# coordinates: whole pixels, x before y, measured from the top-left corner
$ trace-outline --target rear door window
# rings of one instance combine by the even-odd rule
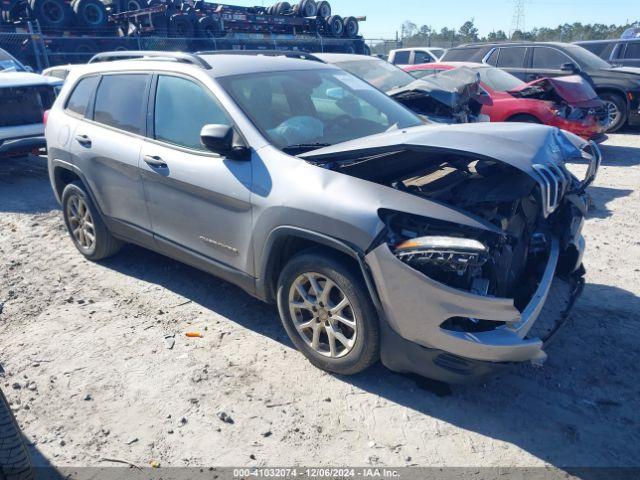
[[[497,66],[501,68],[523,68],[524,66],[527,48],[528,47],[510,47],[508,48],[500,48],[497,62]]]
[[[625,59],[640,59],[640,42],[631,42],[626,45],[624,56]]]
[[[117,74],[103,76],[96,94],[94,121],[129,132],[141,135],[145,134],[146,114],[145,107],[147,90],[151,76],[147,74]]]
[[[88,109],[89,103],[99,79],[99,76],[91,76],[82,79],[77,83],[66,104],[66,109],[80,116],[84,116]]]
[[[565,54],[553,48],[545,47],[535,47],[533,51],[533,58],[532,67],[535,69],[547,69],[560,70],[563,64],[568,63],[574,63],[572,59]]]
[[[414,64],[422,64],[434,62],[431,56],[426,52],[420,51],[415,51],[414,56]]]
[[[394,59],[393,63],[396,64],[409,64],[410,56],[410,52],[408,51],[403,51],[399,52],[395,52]]]

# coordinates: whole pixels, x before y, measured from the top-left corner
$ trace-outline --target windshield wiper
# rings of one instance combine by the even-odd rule
[[[294,144],[283,147],[282,150],[287,153],[291,153],[295,152],[298,153],[302,153],[313,150],[333,145],[329,143],[302,143],[300,144]]]

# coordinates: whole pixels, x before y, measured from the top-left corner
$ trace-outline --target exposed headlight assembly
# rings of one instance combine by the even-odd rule
[[[468,268],[481,267],[487,261],[489,250],[484,244],[477,240],[473,239],[444,236],[424,236],[404,241],[394,247],[393,253],[402,261],[416,267],[437,267],[447,271],[454,272],[460,275],[464,275]]]

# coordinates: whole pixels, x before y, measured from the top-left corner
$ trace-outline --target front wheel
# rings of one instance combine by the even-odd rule
[[[627,115],[627,106],[626,101],[622,96],[612,93],[604,93],[599,96],[605,104],[608,124],[607,132],[612,133],[620,129],[625,124]]]
[[[289,336],[298,349],[317,367],[338,374],[353,374],[363,371],[379,359],[379,328],[377,315],[366,287],[357,269],[350,265],[348,260],[323,249],[313,249],[294,257],[284,268],[279,278],[277,295],[280,317]]]

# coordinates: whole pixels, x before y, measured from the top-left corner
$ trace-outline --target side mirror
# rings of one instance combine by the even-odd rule
[[[216,124],[204,125],[200,133],[201,143],[210,151],[233,158],[245,157],[249,149],[242,143],[235,142],[234,128],[228,125]]]
[[[572,63],[573,62],[568,62],[561,65],[561,71],[565,72],[576,73],[580,71],[576,64]]]

